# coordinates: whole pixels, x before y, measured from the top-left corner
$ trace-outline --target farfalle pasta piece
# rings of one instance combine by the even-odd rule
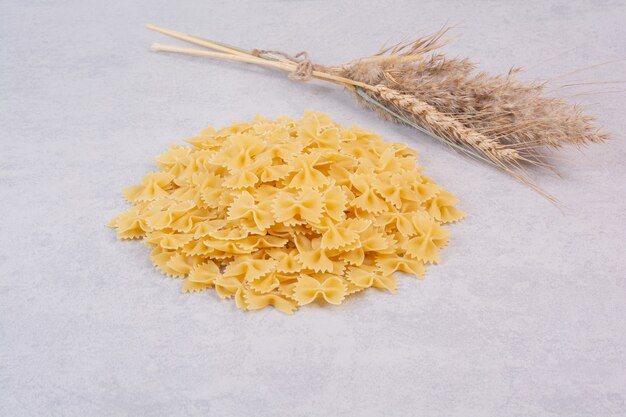
[[[373,227],[370,227],[360,232],[359,237],[362,249],[367,252],[388,253],[390,249],[392,250],[395,243],[392,237],[389,236]]]
[[[303,267],[318,272],[331,272],[335,267],[334,263],[328,256],[327,250],[321,247],[321,238],[316,238],[310,239],[302,235],[295,236],[295,244],[299,253],[296,257]]]
[[[297,307],[296,303],[283,295],[275,293],[259,294],[254,291],[247,291],[244,295],[248,310],[256,310],[271,306],[284,313],[289,314],[293,314]]]
[[[124,196],[133,206],[107,224],[115,229],[120,239],[141,239],[152,248],[151,259],[156,268],[169,276],[183,278],[182,292],[195,292],[213,289],[221,299],[234,299],[238,309],[256,310],[270,306],[290,315],[300,306],[317,301],[339,305],[349,295],[374,287],[393,292],[397,289],[396,272],[407,273],[423,278],[426,263],[439,263],[439,250],[448,242],[448,231],[441,225],[459,220],[464,214],[456,208],[457,198],[423,175],[416,163],[417,153],[403,144],[386,142],[379,136],[357,126],[343,127],[324,114],[307,111],[302,119],[296,120],[283,116],[273,121],[257,115],[251,122],[238,123],[218,130],[209,127],[187,141],[191,146],[174,145],[155,159],[160,171],[147,173],[139,185],[124,189]]]
[[[390,204],[397,210],[402,210],[402,207],[410,203],[421,201],[421,196],[415,193],[413,185],[415,181],[419,181],[419,179],[412,180],[415,175],[410,175],[411,171],[402,170],[397,172],[389,173],[381,173],[374,182],[373,186],[378,193]]]
[[[196,187],[190,187],[185,185],[178,188],[174,190],[169,194],[168,198],[181,202],[187,201],[191,201],[198,206],[202,204],[202,200]]]
[[[425,267],[423,262],[409,257],[399,256],[396,254],[391,255],[387,254],[377,256],[376,261],[382,275],[388,276],[398,271],[409,273],[419,278],[423,278],[425,271]]]
[[[347,207],[348,201],[345,191],[341,186],[329,186],[323,193],[323,208],[326,215],[336,221],[342,220],[346,217],[345,211]]]
[[[194,282],[187,279],[185,279],[181,288],[181,292],[185,293],[198,292],[206,290],[212,287],[212,285],[201,283]]]
[[[424,203],[425,207],[428,212],[434,219],[443,223],[448,223],[457,221],[463,218],[465,213],[453,206],[458,203],[458,199],[447,191],[442,190],[433,197]]]
[[[424,215],[415,215],[413,221],[417,233],[416,236],[407,241],[404,248],[409,256],[427,263],[439,263],[439,249],[447,244],[449,234],[448,231],[441,227],[440,224]]]
[[[276,164],[274,165],[269,165],[265,166],[261,169],[260,180],[264,182],[271,182],[283,179],[293,172],[294,168],[288,164]]]
[[[220,198],[223,192],[223,178],[211,173],[206,172],[202,177],[197,187],[201,200],[207,207],[214,208],[218,207]]]
[[[396,278],[392,275],[384,275],[371,266],[362,265],[357,267],[349,267],[346,277],[351,283],[359,287],[364,288],[374,287],[377,288],[384,289],[392,293],[396,291],[397,285]]]
[[[232,189],[239,190],[252,187],[256,185],[260,180],[253,169],[249,168],[244,169],[236,170],[224,181],[224,186]]]
[[[271,248],[280,248],[286,245],[289,240],[281,237],[270,235],[253,234],[248,236],[245,238],[238,241],[238,246],[244,249],[254,250],[258,249]]]
[[[331,304],[340,304],[345,297],[347,291],[347,287],[339,277],[329,274],[323,274],[316,278],[304,274],[300,276],[294,288],[294,296],[299,305],[303,305],[308,304],[320,298]]]
[[[240,246],[237,242],[232,240],[210,239],[205,239],[204,244],[218,252],[222,252],[222,256],[220,256],[214,252],[211,254],[212,258],[216,258],[218,257],[223,258],[232,256],[237,255],[248,255],[253,252],[253,249],[248,248]]]
[[[177,164],[186,165],[189,159],[190,154],[193,153],[191,149],[185,146],[175,144],[171,145],[169,150],[163,154],[156,157],[155,160],[157,165],[162,168],[168,169]]]
[[[322,210],[323,205],[320,193],[313,189],[303,189],[296,194],[287,192],[282,192],[276,195],[273,206],[274,215],[276,222],[281,222],[288,226],[306,223],[318,223],[323,215]]]
[[[232,221],[239,220],[245,229],[252,233],[262,233],[274,223],[274,218],[270,210],[271,203],[269,201],[257,203],[252,195],[245,190],[241,195],[234,200],[228,211],[228,220]]]
[[[124,195],[129,202],[134,203],[154,200],[160,197],[169,197],[169,193],[166,189],[175,178],[174,176],[169,173],[161,172],[150,173],[141,180],[142,185],[129,187],[123,190]]]
[[[273,270],[276,264],[276,260],[268,260],[256,259],[249,257],[241,257],[236,260],[225,268],[223,275],[225,277],[234,277],[239,278],[245,281],[251,281],[267,274]]]
[[[214,232],[222,228],[226,225],[227,221],[226,219],[206,219],[194,224],[192,230],[194,239],[198,239],[209,235]]]
[[[196,256],[202,256],[207,258],[215,256],[219,251],[216,250],[215,247],[207,245],[208,241],[203,239],[199,239],[195,240],[195,238],[187,244],[182,247],[182,251],[184,251],[187,255]]]
[[[210,149],[219,147],[220,141],[216,140],[215,135],[216,131],[213,127],[209,126],[204,128],[200,133],[193,137],[184,140],[195,148],[200,149]]]
[[[195,208],[195,204],[191,201],[177,202],[179,201],[170,201],[167,199],[156,201],[152,208],[151,206],[144,217],[147,223],[152,230],[160,230],[169,228],[172,223],[184,216],[188,214],[189,211]]]
[[[415,195],[420,203],[429,199],[440,191],[440,187],[430,181],[427,177],[421,176],[417,180],[413,185],[415,191]]]
[[[209,236],[215,239],[229,241],[240,241],[246,238],[251,234],[244,228],[235,227],[234,223],[229,221],[222,227],[220,229],[209,232]]]
[[[333,221],[329,220],[322,221],[320,225],[315,226],[322,234],[321,247],[325,249],[335,249],[344,248],[354,243],[359,237],[359,233],[365,230],[371,223],[366,221],[350,219],[337,223],[333,223]]]
[[[275,272],[270,272],[270,273],[263,275],[257,277],[250,281],[249,282],[249,286],[259,294],[264,294],[268,293],[272,291],[280,286],[280,281],[278,277]]]
[[[262,153],[266,149],[266,145],[265,141],[249,133],[238,133],[230,137],[223,146],[222,150],[218,152],[213,160],[214,163],[225,167],[232,171],[237,171],[254,165],[256,157]]]
[[[124,213],[118,216],[107,225],[110,227],[117,228],[117,236],[121,239],[135,239],[142,238],[146,233],[151,230],[141,212],[141,208],[137,206],[134,206]]]
[[[189,274],[194,267],[201,261],[197,257],[191,256],[186,255],[181,253],[177,253],[172,256],[166,264],[166,266],[170,272],[170,275],[178,277],[184,277]]]
[[[152,244],[157,245],[164,249],[175,250],[181,247],[190,242],[193,238],[193,234],[175,233],[168,233],[161,231],[155,231],[157,232],[152,232],[146,235],[145,240],[148,243]]]
[[[340,259],[351,265],[355,265],[356,266],[360,265],[364,262],[365,258],[365,252],[361,246],[354,248],[347,251],[343,251],[342,253],[338,255],[339,259]]]
[[[262,184],[262,185],[254,189],[254,196],[257,201],[273,201],[275,197],[281,190],[281,189],[274,185],[268,184]]]
[[[266,151],[266,152],[273,161],[279,160],[284,162],[293,169],[292,165],[288,163],[298,156],[302,151],[305,145],[301,142],[292,140],[288,130],[284,128],[280,128],[279,131],[280,138],[276,138],[272,136],[265,136],[277,141],[273,142],[270,142]]]
[[[401,168],[400,163],[400,159],[396,155],[396,151],[392,147],[388,147],[381,153],[378,159],[373,167],[376,173],[391,173],[398,172]]]
[[[245,289],[243,283],[239,280],[237,278],[220,276],[214,282],[216,292],[220,298],[225,299],[233,298],[234,296],[237,308],[246,309],[247,307],[245,299]]]
[[[151,256],[154,265],[160,270],[167,275],[180,278],[184,277],[192,270],[194,266],[200,263],[200,259],[196,257],[186,255],[178,251],[168,250],[158,247],[152,251]]]
[[[297,249],[275,249],[268,251],[269,256],[270,256],[277,261],[276,267],[276,271],[280,273],[293,273],[298,272],[302,270],[303,266],[298,257],[299,253]]]
[[[220,275],[220,270],[218,265],[212,261],[207,261],[207,262],[197,265],[190,271],[183,285],[182,292],[192,292],[201,291],[213,287],[215,281]]]
[[[211,261],[207,261],[203,263],[198,265],[189,273],[188,280],[193,282],[207,284],[213,284],[214,280],[220,276],[220,268],[215,262]]]
[[[414,213],[410,212],[403,213],[401,212],[388,212],[380,214],[376,217],[376,221],[379,226],[389,229],[394,230],[394,229],[406,236],[410,236],[415,234],[415,229],[412,220]]]
[[[320,158],[320,154],[306,153],[299,156],[292,161],[295,173],[292,177],[288,186],[300,189],[305,187],[316,188],[329,184],[329,178],[316,168],[316,164]]]
[[[209,218],[210,214],[204,210],[200,209],[195,209],[175,219],[170,223],[169,227],[176,232],[181,233],[190,233],[196,224],[200,223]]]
[[[328,169],[329,177],[338,185],[346,187],[350,185],[350,180],[352,173],[350,168],[340,164],[332,164]]]
[[[383,198],[377,195],[373,186],[372,185],[372,179],[366,175],[361,174],[357,175],[353,175],[351,179],[352,187],[358,191],[357,196],[350,203],[350,205],[354,206],[364,211],[374,213],[380,213],[386,210],[388,207]]]
[[[337,249],[349,245],[359,238],[359,234],[339,224],[335,224],[328,222],[322,235],[321,246],[325,249]]]
[[[310,112],[306,112],[301,122],[297,131],[298,137],[306,141],[309,146],[323,148],[338,149],[341,142],[339,129],[336,128],[328,116],[320,113]]]

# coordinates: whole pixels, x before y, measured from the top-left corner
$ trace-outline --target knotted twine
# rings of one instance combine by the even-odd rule
[[[289,73],[289,78],[293,80],[302,81],[306,81],[313,77],[313,71],[322,71],[328,68],[312,63],[307,52],[302,51],[293,56],[280,51],[270,50],[264,50],[254,49],[251,51],[253,56],[269,55],[279,60],[289,62],[296,65],[295,69]]]

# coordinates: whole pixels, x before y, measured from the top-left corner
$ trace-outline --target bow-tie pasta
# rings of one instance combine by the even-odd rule
[[[142,239],[153,248],[151,258],[155,266],[167,275],[184,279],[183,292],[193,292],[214,289],[220,298],[232,298],[240,309],[255,310],[270,306],[288,314],[309,303],[339,304],[349,295],[371,287],[395,293],[397,285],[395,273],[399,271],[423,278],[426,264],[439,263],[439,250],[447,244],[449,231],[441,225],[462,219],[463,213],[455,207],[458,200],[422,174],[416,163],[416,153],[403,144],[387,142],[375,134],[355,126],[346,129],[322,113],[306,112],[299,121],[284,116],[272,121],[258,116],[249,123],[238,123],[220,130],[209,128],[187,141],[192,147],[175,145],[155,159],[160,171],[147,174],[138,185],[124,189],[124,196],[133,206],[108,224],[117,229],[119,239]]]

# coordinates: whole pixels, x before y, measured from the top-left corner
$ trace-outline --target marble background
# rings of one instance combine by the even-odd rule
[[[626,416],[626,256],[625,147],[624,143],[626,93],[598,93],[623,89],[623,84],[568,85],[590,81],[626,81],[626,2],[618,0],[500,1],[231,1],[0,1],[0,321],[0,416],[419,416]],[[468,219],[453,227],[451,243],[423,282],[403,277],[397,295],[370,291],[336,308],[307,307],[291,317],[270,310],[244,314],[212,293],[181,295],[180,282],[160,275],[150,264],[147,247],[137,242],[119,242],[103,224],[126,207],[119,191],[153,168],[152,157],[210,124],[219,127],[257,114],[298,116],[306,109],[325,111],[344,124],[356,123],[418,149],[427,174],[459,196]],[[557,164],[564,178],[538,171],[537,181],[561,200],[561,211],[503,174],[463,158],[415,131],[378,120],[339,88],[315,82],[299,85],[283,75],[241,65],[149,52],[151,42],[175,43],[142,27],[149,22],[247,47],[308,51],[320,63],[337,63],[374,52],[382,44],[433,31],[447,22],[455,26],[456,42],[445,49],[449,55],[468,55],[481,63],[480,68],[499,73],[518,63],[526,66],[525,79],[554,79],[552,92],[567,96],[590,108],[615,139],[601,146],[565,150]]]

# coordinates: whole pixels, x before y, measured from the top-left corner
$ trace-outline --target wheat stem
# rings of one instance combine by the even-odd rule
[[[250,55],[236,55],[228,53],[215,52],[211,51],[182,47],[166,45],[156,43],[151,46],[153,50],[161,52],[171,52],[199,56],[203,56],[220,59],[242,62],[250,63],[262,66],[269,67],[285,71],[289,71],[293,70],[293,66],[285,62],[268,60]]]
[[[180,53],[190,55],[203,56],[220,59],[249,63],[272,68],[288,72],[293,72],[296,68],[296,64],[288,62],[264,58],[249,54],[242,53],[234,54],[209,51],[191,48],[180,47],[155,43],[151,48],[156,51]],[[374,87],[368,84],[320,71],[314,70],[311,74],[312,77],[325,80],[346,86],[360,87],[371,91]]]
[[[218,51],[229,54],[240,56],[249,56],[250,54],[243,52],[237,48],[232,48],[220,43],[213,42],[208,40],[196,37],[191,35],[165,28],[160,27],[152,24],[147,24],[146,28],[174,38],[179,39],[194,44]]]

